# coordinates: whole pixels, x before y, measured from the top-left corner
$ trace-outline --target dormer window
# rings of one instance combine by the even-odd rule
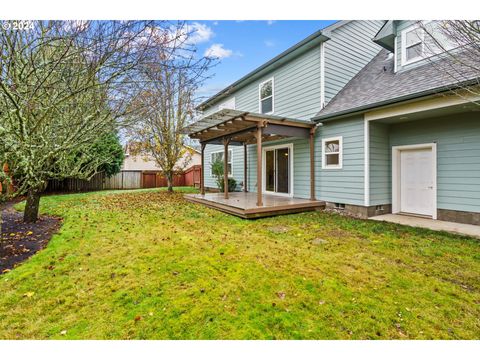
[[[419,24],[414,25],[403,31],[401,36],[402,42],[402,65],[406,65],[440,53],[444,50],[442,49],[448,50],[453,49],[454,45],[445,34],[442,28],[442,23],[437,21],[430,21],[426,22],[423,22],[423,25]]]
[[[273,78],[263,82],[259,86],[259,112],[263,114],[268,114],[273,113],[274,109],[274,84]]]
[[[421,28],[416,28],[409,31],[404,34],[405,40],[405,45],[404,49],[405,55],[405,62],[412,62],[419,59],[423,57],[424,46],[423,37],[423,32]]]

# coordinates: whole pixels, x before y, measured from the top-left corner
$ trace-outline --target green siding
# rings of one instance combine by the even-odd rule
[[[326,124],[317,130],[315,147],[316,157],[316,190],[317,198],[328,201],[360,205],[364,205],[363,124],[363,117],[357,117]],[[203,113],[209,114],[217,110],[219,105],[235,96],[236,109],[259,113],[258,85],[267,79],[274,77],[274,114],[301,119],[311,119],[321,108],[321,57],[320,45],[309,50],[265,76],[231,94],[228,98],[219,101]],[[371,41],[382,25],[383,21],[352,21],[333,30],[325,46],[325,100],[328,101],[336,95],[346,83],[378,53],[380,47]],[[282,143],[294,143],[294,196],[308,198],[310,189],[309,170],[309,148],[308,141],[303,139],[290,139]],[[343,169],[335,170],[321,170],[321,137],[343,136],[344,152]],[[248,146],[248,186],[250,191],[256,191],[256,146]],[[243,147],[232,147],[234,162],[234,177],[238,182],[243,181]],[[214,188],[216,184],[210,175],[210,152],[223,147],[207,144],[206,157],[205,185]]]
[[[236,109],[253,112],[259,112],[258,87],[261,82],[272,77],[274,78],[274,99],[275,114],[302,119],[309,119],[319,111],[320,107],[320,47],[318,46],[306,52],[302,55],[269,74],[237,91],[227,98],[220,101],[205,111],[205,115],[215,112],[223,102],[235,97]],[[243,146],[232,146],[233,156],[233,177],[239,182],[243,181]],[[249,146],[248,165],[248,182],[250,191],[256,191],[256,166],[253,161],[256,146]],[[206,171],[205,176],[205,185],[209,187],[216,187],[215,181],[210,174],[210,152],[224,148],[220,145],[207,145],[205,152]],[[296,157],[302,155],[302,146],[296,144],[294,151]],[[298,194],[305,194],[299,184]],[[294,184],[306,181],[300,178]],[[299,157],[299,164],[303,161]]]
[[[259,112],[259,84],[264,81],[270,78],[274,77],[274,114],[301,119],[309,119],[315,115],[320,109],[320,46],[316,46],[288,63],[265,76],[235,92],[230,97],[219,102],[205,111],[204,114],[210,114],[218,109],[218,105],[235,96],[236,109],[253,112]]]
[[[365,65],[369,63],[376,54],[380,51],[381,47],[373,42],[372,40],[383,24],[383,21],[352,21],[332,31],[331,39],[326,42],[324,51],[325,55],[325,102],[328,103]]]
[[[364,204],[364,168],[363,161],[364,157],[363,144],[363,115],[326,124],[317,129],[315,139],[315,160],[316,198],[326,201],[359,205]],[[310,198],[310,176],[309,141],[305,139],[291,139],[275,142],[265,143],[264,146],[286,143],[293,143],[294,167],[294,196],[301,198]],[[343,169],[322,169],[322,151],[321,146],[322,138],[343,136]],[[247,158],[248,170],[248,191],[257,191],[256,184],[256,146],[249,146]]]
[[[318,149],[321,149],[321,138],[325,138],[339,136],[343,136],[343,169],[321,169],[321,164],[317,164],[317,198],[327,201],[357,205],[364,205],[364,127],[363,114],[349,118],[326,123],[317,131]],[[321,161],[321,151],[316,150]]]
[[[470,114],[456,115],[420,121],[391,125],[390,130],[390,146],[437,142],[437,208],[464,211],[480,212],[480,118],[478,114],[472,113]]]
[[[369,123],[370,131],[370,163],[370,205],[379,205],[391,203],[391,176],[390,165],[389,128],[387,124],[373,122]]]

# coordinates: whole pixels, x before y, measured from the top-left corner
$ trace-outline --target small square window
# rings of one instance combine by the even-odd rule
[[[323,139],[322,142],[323,155],[322,168],[327,169],[338,169],[342,168],[342,137],[331,138]]]

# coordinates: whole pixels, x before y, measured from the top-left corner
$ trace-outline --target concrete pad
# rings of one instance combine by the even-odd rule
[[[368,219],[378,221],[382,221],[394,223],[416,227],[425,228],[437,231],[443,231],[480,238],[480,226],[476,225],[458,223],[436,220],[420,217],[397,214],[383,214],[385,215],[375,216]]]

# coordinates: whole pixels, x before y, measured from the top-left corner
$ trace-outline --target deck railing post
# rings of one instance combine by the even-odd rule
[[[204,152],[206,144],[205,143],[201,143],[201,164],[200,181],[200,185],[201,195],[205,195],[204,177],[205,169]]]
[[[228,189],[228,147],[230,140],[229,138],[224,138],[223,142],[224,144],[224,198],[227,199],[229,198]]]
[[[247,185],[247,145],[248,144],[244,143],[244,178],[244,192],[248,192]]]
[[[257,147],[257,206],[263,206],[262,193],[262,143],[263,129],[263,125],[264,124],[260,125],[261,124],[257,125],[256,139]]]
[[[310,131],[309,143],[310,147],[310,198],[312,201],[316,200],[315,197],[315,160],[314,143],[315,129],[317,128],[311,128]]]

